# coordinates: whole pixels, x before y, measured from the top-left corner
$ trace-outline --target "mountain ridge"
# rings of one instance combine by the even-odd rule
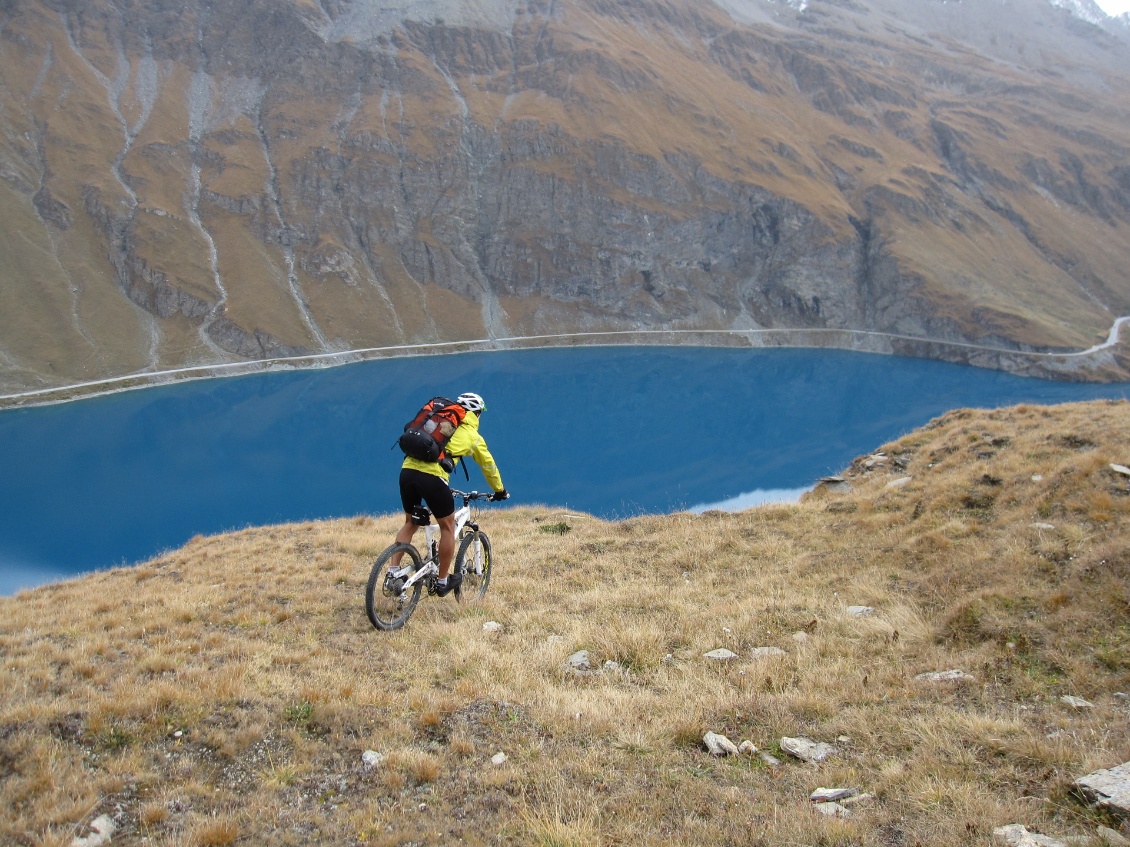
[[[136,373],[385,346],[568,332],[704,329],[843,329],[1025,350],[1062,351],[1092,347],[1130,307],[1130,288],[1119,268],[1130,238],[1130,105],[1114,83],[1125,77],[1130,49],[1118,23],[1088,23],[1042,0],[1017,5],[1036,22],[1002,40],[999,3],[924,4],[916,21],[896,4],[816,1],[799,10],[771,0],[720,5],[673,2],[314,3],[254,0],[223,10],[189,2],[180,18],[165,3],[101,3],[38,2],[1,7],[0,56],[8,69],[0,100],[8,131],[0,150],[0,248],[10,260],[0,298],[0,390],[14,392]],[[982,14],[978,50],[957,40],[951,5]],[[734,9],[766,19],[758,27],[735,22]]]

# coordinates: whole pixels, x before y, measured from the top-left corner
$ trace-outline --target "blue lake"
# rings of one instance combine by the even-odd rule
[[[399,512],[397,474],[402,455],[392,447],[403,424],[430,395],[477,391],[488,400],[481,427],[516,504],[543,504],[615,518],[712,506],[731,508],[792,496],[866,453],[951,409],[1130,397],[1130,384],[1090,385],[1055,383],[924,360],[834,351],[640,347],[607,347],[494,352],[373,361],[323,370],[284,372],[191,382],[38,408],[0,412],[0,514],[0,595],[85,571],[144,560],[200,534],[291,520]],[[457,470],[456,487],[486,487],[473,464],[469,484]]]

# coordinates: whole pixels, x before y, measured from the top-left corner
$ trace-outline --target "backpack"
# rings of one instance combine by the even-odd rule
[[[407,456],[426,462],[437,462],[451,464],[444,453],[445,446],[458,427],[463,421],[466,411],[461,405],[445,397],[435,397],[423,406],[413,419],[406,424],[403,432],[398,441],[399,446]]]

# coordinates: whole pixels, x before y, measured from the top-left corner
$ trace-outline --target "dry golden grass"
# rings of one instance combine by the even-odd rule
[[[819,489],[798,504],[761,507],[742,513],[643,517],[612,523],[534,505],[503,509],[482,516],[494,542],[496,568],[489,595],[479,605],[427,598],[400,632],[375,632],[364,616],[362,592],[370,564],[399,526],[396,516],[265,527],[193,542],[143,565],[96,574],[0,600],[0,803],[0,844],[65,845],[98,814],[111,814],[121,825],[114,844],[485,844],[542,845],[674,844],[934,845],[987,844],[993,827],[1015,822],[1056,835],[1092,833],[1105,819],[1069,796],[1074,777],[1130,759],[1130,725],[1120,693],[1130,691],[1130,482],[1108,466],[1130,463],[1130,404],[1098,403],[953,412],[881,449],[886,460],[859,459],[845,472],[855,489],[846,495]],[[807,795],[820,786],[857,787],[875,796],[842,821],[814,813]],[[713,759],[701,742],[706,729],[753,742],[783,760],[775,769],[751,757]],[[837,743],[837,754],[818,766],[800,763],[779,751],[783,735]],[[581,677],[564,668],[568,655],[582,649],[619,667]],[[914,680],[918,673],[957,668],[974,680],[938,686]],[[720,646],[739,655],[721,664],[702,655]],[[1059,701],[1069,693],[1095,706],[1076,710]],[[754,658],[762,645],[784,648],[784,656]],[[374,769],[361,762],[366,749],[384,754]],[[852,617],[848,605],[871,605],[873,616]]]

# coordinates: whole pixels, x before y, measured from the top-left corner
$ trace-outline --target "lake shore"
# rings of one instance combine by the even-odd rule
[[[244,362],[221,363],[149,372],[0,395],[0,410],[47,405],[183,381],[300,369],[320,369],[376,359],[562,347],[633,346],[676,346],[827,349],[931,359],[1041,379],[1071,382],[1112,383],[1130,381],[1130,342],[1120,342],[1121,328],[1130,321],[1129,316],[1116,319],[1106,341],[1082,351],[1026,351],[857,330],[819,329],[703,330],[637,330],[483,339],[368,348]]]

